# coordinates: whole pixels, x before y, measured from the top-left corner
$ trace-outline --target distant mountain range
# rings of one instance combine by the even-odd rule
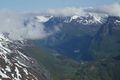
[[[59,53],[67,56],[77,60],[92,60],[96,58],[96,57],[93,56],[94,53],[99,53],[98,51],[96,52],[97,48],[104,47],[104,45],[109,46],[109,44],[114,45],[111,47],[117,46],[113,44],[117,44],[115,43],[119,42],[119,36],[116,35],[119,35],[120,27],[120,17],[118,16],[101,16],[90,14],[89,14],[85,16],[76,16],[78,15],[70,16],[40,16],[34,17],[34,20],[38,21],[40,23],[44,24],[45,28],[45,29],[47,32],[57,30],[53,35],[51,35],[44,39],[36,41],[38,45],[43,45],[47,47],[51,48],[59,52]],[[104,39],[109,41],[110,38],[111,36],[111,41],[117,40],[111,44],[111,42],[101,43],[104,42],[105,42]],[[117,38],[112,38],[112,37],[116,37]],[[102,51],[102,50],[103,49],[99,50]],[[109,38],[105,38],[108,37],[109,37]],[[116,49],[115,50],[116,52]]]

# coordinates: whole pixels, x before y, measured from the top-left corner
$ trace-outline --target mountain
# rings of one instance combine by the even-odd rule
[[[120,31],[120,18],[119,16],[101,15],[92,14],[88,14],[84,16],[74,15],[70,16],[66,16],[40,15],[35,15],[29,18],[24,21],[24,26],[31,24],[34,27],[42,24],[44,27],[44,31],[48,33],[52,31],[52,34],[42,39],[34,40],[29,40],[31,45],[27,46],[24,47],[21,52],[26,54],[27,56],[31,56],[35,58],[41,66],[41,64],[45,65],[46,69],[48,69],[49,70],[53,80],[120,80],[119,74],[120,72],[120,68],[119,70],[120,64],[120,37],[119,39]],[[47,76],[48,75],[47,73],[49,72],[46,72]]]
[[[93,38],[99,29],[105,21],[107,18],[106,16],[104,17],[99,16],[90,14],[89,15],[83,16],[76,16],[78,15],[70,16],[54,16],[50,18],[47,22],[43,22],[44,26],[45,24],[45,29],[46,31],[50,31],[51,29],[51,31],[57,28],[59,30],[53,34],[54,35],[49,36],[46,38],[42,40],[39,40],[38,43],[45,45],[48,47],[53,48],[53,49],[58,51],[60,53],[73,58],[79,61],[81,55],[82,56],[84,56],[84,54],[90,56],[90,52],[89,54],[88,51],[90,45]],[[91,57],[88,57],[88,59],[92,59],[92,55]],[[77,53],[75,52],[78,51]],[[76,54],[79,53],[81,54]],[[87,52],[85,52],[86,50]],[[82,58],[84,57],[81,57]]]
[[[50,80],[50,75],[48,71],[41,65],[39,65],[35,59],[31,57],[25,55],[25,54],[22,50],[25,45],[26,47],[26,43],[23,41],[13,41],[8,38],[6,34],[0,34],[0,80]]]
[[[61,54],[74,59],[77,60],[93,60],[97,58],[94,56],[97,56],[99,52],[98,53],[98,49],[100,49],[99,45],[104,45],[100,47],[103,48],[100,50],[99,51],[102,51],[105,45],[104,44],[111,44],[111,47],[112,46],[109,50],[114,47],[112,45],[116,46],[117,44],[116,42],[117,42],[119,42],[119,37],[116,35],[119,35],[119,29],[120,21],[119,16],[101,16],[90,14],[89,14],[85,16],[76,16],[78,15],[70,16],[52,16],[48,21],[44,22],[42,22],[45,26],[45,30],[49,32],[50,31],[52,31],[57,28],[58,30],[58,31],[44,39],[35,41],[36,44],[39,45],[43,45],[52,49],[56,51]],[[106,41],[111,41],[109,40],[114,41],[114,38],[117,41],[112,43],[110,42],[109,43],[104,41],[103,39],[106,39]],[[114,49],[113,52],[116,51],[116,49],[120,49],[118,48]],[[104,42],[106,43],[102,43],[103,42]],[[115,38],[113,37],[117,37]],[[114,45],[115,43],[116,45]],[[97,49],[97,53],[96,51]],[[108,53],[107,55],[109,55]],[[110,38],[107,38],[108,37]],[[117,50],[118,51],[120,50]]]
[[[91,47],[92,45],[92,49],[93,47],[95,51],[94,53],[98,53],[96,54],[100,56],[99,57],[104,55],[105,56],[106,54],[107,58],[109,56],[113,56],[111,57],[119,55],[119,49],[120,51],[119,46],[120,46],[119,42],[120,38],[119,39],[120,31],[120,24],[119,20],[120,22],[120,17],[114,16],[109,16],[104,24],[102,24],[101,28],[97,31],[96,36],[95,34]]]
[[[42,40],[37,40],[33,41],[35,45],[39,46],[40,48],[42,47],[46,48],[45,49],[46,52],[48,48],[51,50],[53,50],[53,52],[48,51],[48,54],[52,54],[55,56],[55,60],[53,57],[48,60],[49,61],[45,61],[42,63],[46,62],[46,66],[51,69],[51,67],[49,64],[55,64],[51,66],[57,69],[55,75],[53,71],[54,76],[58,76],[56,77],[58,78],[55,77],[54,80],[80,80],[120,80],[120,78],[118,74],[120,73],[120,68],[119,70],[120,64],[120,36],[119,38],[120,32],[120,17],[118,16],[99,16],[93,15],[79,16],[75,15],[73,16],[54,16],[46,22],[42,23],[45,25],[45,30],[49,31],[50,30],[54,30],[55,26],[56,27],[60,29],[55,33]],[[44,54],[37,52],[39,53],[35,55],[37,56],[41,55],[43,56]]]
[[[30,40],[30,44],[32,44],[32,46],[26,47],[22,50],[23,52],[28,53],[30,53],[26,55],[33,56],[40,64],[42,63],[50,72],[52,76],[53,80],[120,80],[120,78],[118,74],[120,73],[120,68],[119,70],[120,64],[120,37],[119,39],[120,31],[120,17],[118,16],[114,16],[106,15],[105,16],[90,14],[88,14],[84,16],[75,15],[69,16],[65,16],[41,15],[36,15],[31,17],[33,18],[28,18],[24,23],[25,26],[31,24],[32,22],[33,26],[33,27],[39,25],[43,24],[44,26],[44,31],[47,32],[52,32],[52,34],[42,39],[34,40]],[[37,17],[40,16],[39,18]]]

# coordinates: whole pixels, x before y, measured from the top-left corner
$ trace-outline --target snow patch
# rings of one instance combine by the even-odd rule
[[[26,68],[23,68],[23,72],[24,71],[27,76],[28,74],[28,72]]]
[[[79,18],[79,16],[75,15],[73,16],[72,16],[70,21],[74,20],[75,19]]]
[[[3,78],[11,78],[8,76],[0,70],[0,74],[2,77]]]
[[[5,70],[9,72],[11,72],[11,70],[9,66],[6,66]]]
[[[15,69],[17,77],[16,76],[15,80],[22,80],[19,78],[22,78],[21,74],[19,72],[18,68],[16,66]]]
[[[28,60],[30,59],[25,55],[19,51],[17,50],[18,53],[23,57]]]

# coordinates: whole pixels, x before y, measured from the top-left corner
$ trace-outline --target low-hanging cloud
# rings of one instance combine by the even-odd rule
[[[70,7],[65,7],[67,8],[59,9],[49,9],[48,12],[49,14],[57,16],[61,15],[62,16],[66,16],[79,15],[84,15],[85,13],[83,9],[82,8]]]
[[[73,15],[77,15],[81,16],[91,13],[99,14],[102,15],[100,14],[104,15],[102,14],[106,15],[107,13],[107,15],[116,16],[120,16],[120,4],[118,3],[114,3],[110,5],[99,6],[95,8],[93,7],[83,8],[69,7],[61,9],[52,9],[48,10],[48,13],[54,15],[69,16]]]
[[[6,11],[0,11],[0,33],[8,33],[8,37],[11,39],[15,40],[28,39],[42,39],[46,37],[51,34],[53,33],[51,32],[47,32],[43,29],[45,28],[44,25],[41,24],[36,22],[37,23],[33,22],[35,23],[32,22],[25,26],[24,27],[24,23],[23,25],[25,19],[27,19],[27,17],[23,14],[18,13],[14,12]]]
[[[100,8],[101,11],[106,13],[110,15],[116,16],[120,16],[120,4],[119,3],[115,3],[111,5],[106,5]]]
[[[110,5],[108,5],[100,6],[96,8],[87,9],[84,11],[91,12],[99,14],[105,14],[113,16],[120,16],[120,4],[118,3],[114,3]]]

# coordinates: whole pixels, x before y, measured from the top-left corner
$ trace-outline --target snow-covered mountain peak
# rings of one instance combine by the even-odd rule
[[[98,15],[90,15],[93,19],[94,21],[99,22],[101,23],[102,19],[102,17]]]
[[[79,18],[79,16],[75,15],[71,17],[71,20]]]
[[[83,16],[81,16],[75,15],[71,17],[70,22],[72,21],[77,22],[81,24],[87,25],[92,24],[96,23],[94,24],[98,23],[102,23],[103,17],[99,16],[100,15],[91,14],[87,14]]]
[[[58,22],[62,22],[69,23],[74,21],[75,22],[86,25],[93,24],[102,23],[104,18],[106,17],[103,15],[102,16],[98,14],[90,13],[89,14],[79,15],[65,16],[59,16],[61,15],[56,16],[52,15],[50,16],[46,16],[40,15],[36,16],[37,21],[41,23],[52,22],[57,23]]]

